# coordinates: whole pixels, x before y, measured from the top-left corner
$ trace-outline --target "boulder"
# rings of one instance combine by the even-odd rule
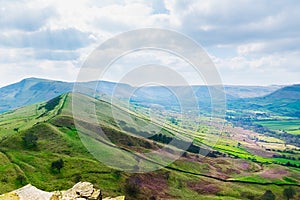
[[[0,200],[39,200],[49,200],[53,194],[53,193],[40,190],[33,186],[29,184],[19,189],[14,191],[7,194],[0,195]]]
[[[93,184],[92,184],[88,182],[80,182],[76,184],[72,187],[72,188],[64,192],[62,192],[58,194],[54,194],[51,200],[57,200],[55,199],[62,200],[102,200],[102,198],[101,191],[97,189],[94,188]]]

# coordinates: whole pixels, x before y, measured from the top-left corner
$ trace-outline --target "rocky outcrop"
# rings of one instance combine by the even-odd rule
[[[70,189],[64,192],[58,192],[54,193],[50,200],[102,200],[101,190],[95,189],[93,185],[91,183],[87,182],[79,182]]]
[[[88,182],[78,182],[80,183],[75,184],[72,188],[66,191],[48,192],[43,191],[38,189],[30,184],[25,186],[24,187],[14,191],[6,194],[0,195],[0,200],[125,200],[124,196],[113,198],[108,197],[103,199],[102,198],[101,190],[94,188],[93,184],[92,184]]]
[[[33,186],[29,184],[19,189],[12,192],[6,194],[0,195],[0,200],[49,200],[53,194],[53,193],[40,190]]]

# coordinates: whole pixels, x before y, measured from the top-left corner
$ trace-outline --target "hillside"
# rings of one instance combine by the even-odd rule
[[[263,105],[269,110],[275,113],[281,113],[279,114],[295,117],[300,118],[300,85],[291,85],[293,86],[288,86],[280,89],[268,95],[261,99],[261,105]]]
[[[58,96],[65,93],[72,92],[74,85],[74,83],[34,78],[29,78],[21,81],[17,83],[9,85],[5,87],[0,88],[0,113],[36,103],[49,100]],[[76,83],[86,94],[93,94],[94,88],[98,88],[95,90],[100,94],[106,94],[111,96],[113,89],[116,85],[116,83],[114,83],[103,81],[92,81],[94,82]],[[118,86],[126,88],[130,86],[125,84],[121,84]]]
[[[211,125],[203,120],[199,132],[191,132],[187,129],[181,130],[170,124],[163,124],[157,121],[152,122],[152,129],[160,132],[148,132],[143,127],[148,120],[147,116],[127,110],[115,105],[83,95],[75,94],[64,94],[46,102],[31,105],[0,115],[0,171],[1,175],[0,186],[0,193],[8,192],[29,183],[45,191],[65,190],[71,187],[78,181],[87,181],[102,189],[105,196],[119,196],[125,194],[128,199],[214,199],[218,198],[231,199],[247,199],[247,196],[262,196],[267,189],[271,189],[277,197],[282,197],[283,188],[292,186],[298,189],[300,177],[299,168],[285,166],[287,162],[293,162],[296,166],[300,164],[297,160],[293,161],[287,158],[272,158],[272,154],[280,155],[280,152],[267,152],[263,146],[276,144],[278,149],[296,148],[292,146],[284,146],[282,141],[271,138],[264,138],[257,147],[255,138],[260,138],[264,136],[251,132],[247,132],[248,138],[244,138],[245,131],[237,128],[228,126],[226,131],[230,136],[221,136],[217,133],[218,123]],[[79,134],[75,126],[72,111],[72,99],[80,97],[79,106],[89,112],[86,103],[92,101],[96,109],[96,114],[101,127],[112,143],[108,143],[98,136],[98,127],[87,119],[79,119],[80,124],[89,131],[87,135]],[[181,150],[182,136],[189,137],[195,137],[194,143],[182,157],[173,163],[166,166],[160,166],[166,163],[160,158],[158,153],[146,158],[147,152],[159,149],[165,145],[169,139],[175,138],[177,142],[167,148],[167,152],[162,152],[166,161]],[[151,167],[155,166],[162,169],[146,173],[130,173],[111,168],[95,159],[90,153],[92,149],[86,147],[86,141],[92,142],[94,149],[94,155],[100,152],[112,165],[117,164],[124,169]],[[206,158],[196,153],[203,148],[201,141],[205,142],[205,146],[215,147]],[[62,168],[53,167],[53,163],[63,163]],[[217,138],[221,139],[217,144],[209,143]],[[299,156],[299,150],[294,150],[292,156]],[[113,145],[120,147],[115,152]],[[210,140],[205,140],[209,134]],[[242,146],[237,146],[239,141]],[[123,127],[117,125],[122,123]]]
[[[300,85],[294,85],[290,86],[286,86],[270,94],[260,97],[251,98],[237,99],[230,100],[227,102],[229,110],[233,110],[247,114],[245,111],[252,112],[263,112],[268,114],[266,115],[281,116],[287,116],[296,118],[300,118]]]
[[[299,100],[300,98],[300,84],[296,84],[296,85],[287,86],[273,92],[265,97],[265,98],[270,99],[288,99],[295,99]]]
[[[273,85],[275,86],[225,86],[226,93],[230,95],[235,98],[247,98],[262,97],[270,94],[278,90],[284,86],[279,86]]]

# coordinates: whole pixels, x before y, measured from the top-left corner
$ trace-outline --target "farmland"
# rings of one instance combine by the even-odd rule
[[[269,129],[274,131],[285,132],[291,134],[300,134],[300,120],[284,120],[278,119],[276,120],[266,120],[256,121],[255,123],[263,126],[268,128]]]

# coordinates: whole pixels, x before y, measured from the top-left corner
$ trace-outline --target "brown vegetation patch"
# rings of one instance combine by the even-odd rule
[[[278,179],[282,178],[288,174],[288,173],[285,169],[279,168],[272,168],[274,169],[270,169],[265,171],[260,174],[261,177],[266,178]]]
[[[240,166],[241,169],[245,171],[248,171],[250,168],[250,164],[249,163],[245,161],[241,161]]]
[[[52,119],[51,123],[56,126],[59,127],[65,127],[71,129],[75,129],[74,119],[72,117],[66,116],[60,116],[58,117],[57,117],[53,119]]]
[[[223,158],[216,158],[215,161],[217,164],[224,165],[230,165],[232,164]]]
[[[230,168],[228,169],[227,169],[225,173],[228,175],[234,175],[242,173],[239,171],[239,170],[231,168]]]
[[[234,166],[235,166],[237,170],[238,169],[244,172],[251,172],[251,173],[255,172],[259,172],[263,170],[263,166],[258,164],[254,162],[252,162],[245,160],[238,160],[238,162],[236,162]]]
[[[211,195],[216,194],[222,190],[216,185],[212,183],[206,181],[202,181],[200,182],[191,182],[187,183],[187,186],[191,189],[199,194],[209,194]]]
[[[247,151],[248,151],[252,154],[259,156],[261,156],[267,158],[272,158],[273,155],[277,153],[267,151],[259,146],[253,145],[249,146],[251,145],[247,145],[246,147]]]
[[[155,197],[155,199],[168,199],[172,196],[167,193],[168,186],[167,181],[169,177],[169,172],[154,172],[156,173],[151,172],[153,173],[148,173],[135,175],[130,177],[127,179],[125,184],[130,186],[136,187],[137,196],[136,197],[146,196],[151,197]]]

